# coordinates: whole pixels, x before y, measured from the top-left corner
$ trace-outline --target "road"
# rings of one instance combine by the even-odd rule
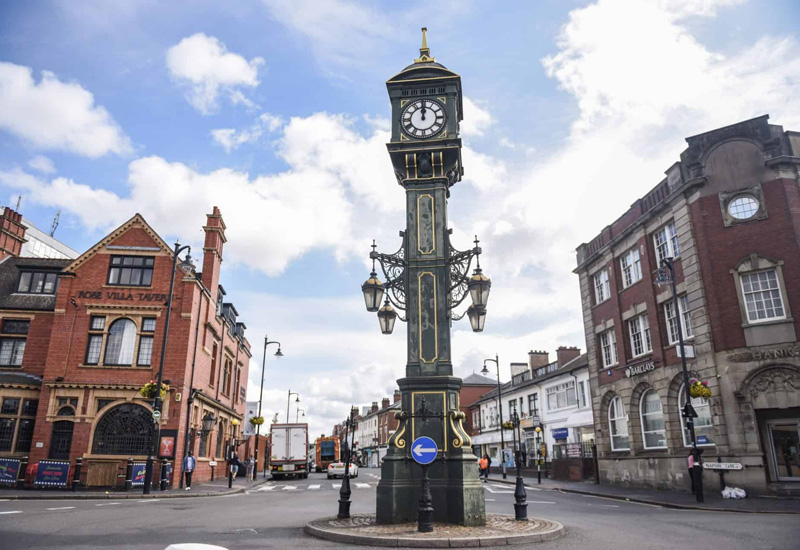
[[[324,474],[312,474],[307,480],[270,482],[242,495],[187,499],[39,501],[0,501],[0,550],[99,550],[165,550],[170,544],[191,543],[214,544],[230,550],[251,550],[271,548],[339,548],[343,546],[309,537],[302,532],[303,523],[313,518],[336,515],[339,480],[327,480]],[[528,491],[529,515],[556,520],[565,524],[567,535],[561,540],[530,546],[545,549],[629,550],[653,549],[716,548],[723,550],[797,549],[800,538],[800,516],[684,511],[532,488]],[[376,487],[380,470],[362,469],[358,478],[352,481],[352,513],[374,512]],[[513,513],[513,486],[489,483],[485,486],[487,512]]]

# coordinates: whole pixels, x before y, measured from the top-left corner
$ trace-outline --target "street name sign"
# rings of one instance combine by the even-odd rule
[[[704,469],[715,470],[742,470],[744,466],[740,463],[724,463],[710,462],[706,462],[702,464]]]
[[[431,463],[436,459],[437,453],[437,445],[430,437],[424,436],[420,436],[414,440],[411,447],[412,457],[416,462],[422,465],[426,465]]]

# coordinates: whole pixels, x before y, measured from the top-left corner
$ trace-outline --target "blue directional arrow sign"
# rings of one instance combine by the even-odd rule
[[[411,447],[412,457],[416,462],[422,465],[426,465],[431,463],[437,458],[437,445],[430,437],[424,436],[420,436],[414,440]]]

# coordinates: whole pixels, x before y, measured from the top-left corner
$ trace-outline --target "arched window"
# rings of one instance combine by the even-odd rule
[[[104,364],[109,365],[130,366],[133,362],[137,331],[135,323],[129,319],[122,318],[117,320],[110,325],[108,335],[104,360]]]
[[[142,406],[129,403],[125,403],[112,408],[101,417],[95,429],[92,450],[92,454],[117,455],[147,455],[150,451],[154,435],[154,424],[150,411]]]
[[[615,396],[610,402],[608,412],[610,434],[612,451],[629,450],[630,448],[628,430],[628,418],[623,405],[622,401],[619,396]]]
[[[698,416],[694,419],[695,433],[698,440],[698,445],[714,446],[712,439],[713,428],[710,404],[709,400],[704,398],[691,398],[691,404]],[[678,411],[681,418],[683,443],[686,447],[691,446],[691,437],[687,426],[687,422],[682,413],[686,398],[685,391],[685,386],[681,386],[678,395]]]
[[[640,403],[640,414],[643,440],[645,449],[667,448],[665,426],[663,412],[660,398],[654,389],[649,389],[642,395]]]

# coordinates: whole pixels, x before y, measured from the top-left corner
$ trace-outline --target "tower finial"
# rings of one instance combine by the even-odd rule
[[[416,63],[431,62],[436,60],[430,55],[430,50],[427,45],[427,41],[426,36],[427,28],[422,26],[422,45],[420,49],[420,57],[414,60]]]

